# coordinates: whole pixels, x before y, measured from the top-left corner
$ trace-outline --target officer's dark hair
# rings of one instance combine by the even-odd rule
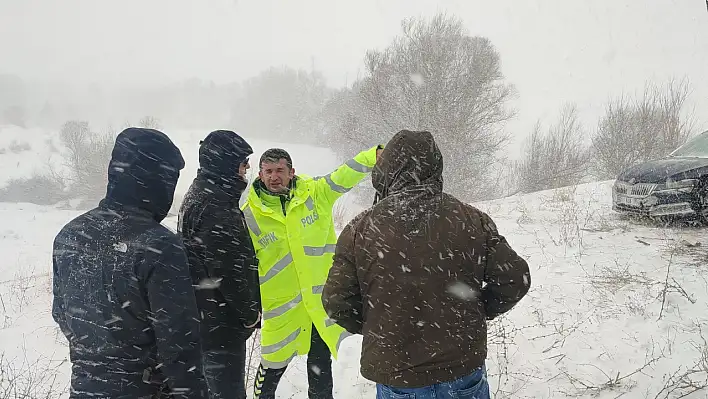
[[[288,168],[292,170],[292,159],[289,153],[283,149],[277,148],[272,148],[265,151],[261,156],[259,162],[259,168],[262,168],[262,164],[265,162],[272,163],[278,163],[281,159],[285,159]]]

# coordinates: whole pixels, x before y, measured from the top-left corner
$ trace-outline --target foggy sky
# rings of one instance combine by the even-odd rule
[[[670,77],[688,77],[694,89],[692,99],[703,128],[708,128],[708,16],[704,0],[488,0],[439,1],[425,0],[93,0],[0,0],[0,73],[16,73],[22,78],[108,84],[143,84],[194,77],[221,82],[238,81],[254,75],[268,66],[285,64],[308,69],[311,65],[324,72],[329,84],[339,86],[352,82],[363,70],[362,59],[367,48],[384,48],[399,31],[402,17],[429,15],[445,10],[462,18],[471,34],[488,36],[501,54],[503,72],[519,91],[513,106],[519,109],[516,128],[530,127],[537,118],[553,118],[564,101],[576,102],[583,117],[598,117],[608,97],[641,88],[647,78],[661,81]]]

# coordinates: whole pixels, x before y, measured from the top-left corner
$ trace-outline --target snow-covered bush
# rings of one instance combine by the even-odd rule
[[[99,200],[105,193],[107,182],[107,172],[115,137],[115,133],[111,131],[101,133],[92,131],[89,126],[88,122],[78,121],[69,121],[64,124],[59,133],[61,142],[65,149],[64,157],[67,168],[70,172],[70,176],[66,176],[72,196],[83,198],[89,203]]]
[[[546,132],[542,132],[541,123],[537,123],[533,132],[526,141],[522,158],[514,164],[514,176],[517,181],[518,192],[527,193],[574,185],[579,183],[587,174],[587,167],[590,160],[590,152],[584,142],[584,131],[578,120],[576,107],[572,105],[566,105],[563,109],[556,124],[550,126]]]
[[[0,202],[21,203],[31,203],[41,205],[52,205],[64,200],[67,196],[64,190],[64,185],[62,181],[51,176],[38,174],[35,174],[28,178],[19,178],[9,180],[5,187],[0,189]]]

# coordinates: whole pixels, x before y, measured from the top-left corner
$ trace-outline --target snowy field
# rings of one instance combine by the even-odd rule
[[[513,247],[529,261],[532,275],[532,291],[506,316],[490,324],[489,374],[494,398],[708,398],[708,234],[706,228],[664,227],[623,219],[610,210],[610,181],[475,204],[490,214]],[[0,398],[23,397],[3,391],[15,381],[20,386],[31,386],[34,392],[27,398],[54,398],[45,391],[64,392],[70,373],[66,343],[51,318],[51,246],[55,233],[78,212],[25,204],[0,204],[0,253],[2,257],[0,273]],[[45,131],[0,130],[0,166],[3,170],[0,187],[10,178],[28,176],[57,156]],[[346,339],[340,360],[334,363],[336,398],[374,398],[374,385],[361,377],[358,372],[361,337]],[[282,145],[292,153],[297,171],[309,174],[326,173],[338,163],[331,151],[304,146]],[[207,131],[172,134],[188,162],[178,187],[178,202],[194,176],[197,158],[197,144]],[[307,398],[305,360],[299,358],[289,369],[277,393],[283,398]],[[255,147],[254,162],[263,150],[275,144],[249,139]],[[174,216],[165,222],[174,228]]]

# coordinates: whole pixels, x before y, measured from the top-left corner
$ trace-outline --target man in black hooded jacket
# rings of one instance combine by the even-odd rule
[[[258,277],[258,268],[252,243],[238,202],[247,185],[245,174],[248,167],[248,157],[254,152],[244,139],[232,131],[219,130],[211,133],[200,143],[199,158],[200,167],[194,180],[184,199],[179,216],[179,229],[187,249],[193,278],[196,287],[197,301],[203,319],[202,339],[205,373],[212,398],[246,398],[244,377],[246,354],[246,342],[259,322],[261,304]]]
[[[165,134],[151,129],[129,128],[120,133],[116,140],[108,170],[108,184],[106,196],[96,208],[70,221],[55,238],[53,257],[53,317],[68,340],[72,367],[70,399],[101,398],[124,399],[169,397],[182,398],[207,398],[207,387],[203,377],[199,343],[199,318],[186,253],[179,237],[160,224],[171,208],[175,187],[184,162],[179,150]]]

